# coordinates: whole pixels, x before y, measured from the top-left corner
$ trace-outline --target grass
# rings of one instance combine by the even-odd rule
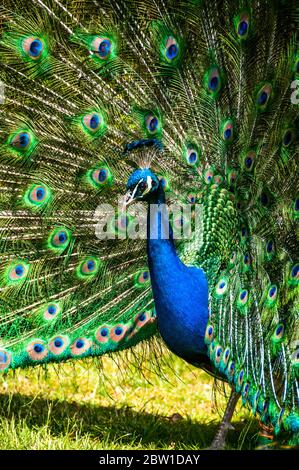
[[[171,368],[166,365],[160,365],[160,376],[146,369],[147,363],[143,364],[142,370],[123,362],[117,363],[114,358],[106,357],[101,361],[92,359],[62,364],[16,371],[0,376],[0,416],[1,438],[0,449],[170,449],[201,449],[207,447],[211,442],[220,420],[219,414],[212,398],[213,380],[204,372],[187,365],[180,359],[169,356]],[[254,449],[257,428],[248,411],[239,408],[232,423],[236,429],[229,432],[227,449]],[[217,407],[223,408],[224,400],[220,399]],[[121,362],[122,354],[116,359]]]

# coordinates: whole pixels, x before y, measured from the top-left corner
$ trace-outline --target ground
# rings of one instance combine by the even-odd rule
[[[121,365],[122,356],[117,356],[116,363],[114,358],[105,357],[102,361],[92,359],[24,370],[12,371],[5,375],[0,375],[0,424],[1,432],[0,449],[201,449],[210,445],[220,419],[217,409],[223,407],[223,399],[217,400],[217,408],[213,400],[213,380],[204,372],[187,365],[181,360],[169,355],[166,362],[171,362],[171,368],[167,364],[159,365],[159,375],[147,370],[147,363],[143,360],[143,372],[133,366]],[[239,408],[233,421],[235,430],[230,431],[227,448],[232,449],[254,449],[257,429],[256,423],[248,411]],[[125,365],[128,359],[126,354]]]

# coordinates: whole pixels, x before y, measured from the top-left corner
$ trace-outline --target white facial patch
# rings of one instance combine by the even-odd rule
[[[152,179],[148,174],[147,179],[147,187],[143,193],[142,196],[146,195],[149,191],[150,193],[150,191],[152,187]]]
[[[129,191],[125,196],[123,206],[122,211],[124,211],[126,206],[130,205],[134,200],[135,195],[139,185],[143,180],[142,178],[135,187],[131,194]],[[146,195],[152,188],[152,178],[149,176],[147,176],[147,187],[143,193],[142,192],[142,196]]]

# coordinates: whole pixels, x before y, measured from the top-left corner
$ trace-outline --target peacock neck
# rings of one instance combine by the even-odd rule
[[[148,258],[152,269],[156,271],[158,265],[160,268],[161,255],[167,255],[167,257],[163,258],[163,262],[166,269],[169,265],[173,266],[173,263],[181,263],[176,251],[173,238],[173,232],[169,220],[168,210],[166,204],[165,194],[161,182],[158,189],[149,201],[147,216],[147,242]]]
[[[207,283],[204,273],[200,269],[184,266],[177,254],[173,238],[173,234],[169,219],[163,188],[161,184],[149,202],[147,218],[147,253],[153,293],[160,332],[169,349],[189,362],[196,363],[200,355],[206,353],[206,347],[204,343],[204,336],[208,318],[208,290]]]

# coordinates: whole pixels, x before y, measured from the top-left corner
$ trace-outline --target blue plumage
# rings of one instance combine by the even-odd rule
[[[195,267],[188,267],[183,264],[176,252],[171,225],[170,225],[163,186],[156,176],[148,169],[138,169],[131,174],[128,180],[127,188],[133,199],[142,199],[148,201],[147,232],[147,254],[159,330],[167,346],[176,354],[192,364],[199,364],[203,360],[202,355],[207,353],[207,348],[204,339],[208,318],[208,282],[203,270]]]

